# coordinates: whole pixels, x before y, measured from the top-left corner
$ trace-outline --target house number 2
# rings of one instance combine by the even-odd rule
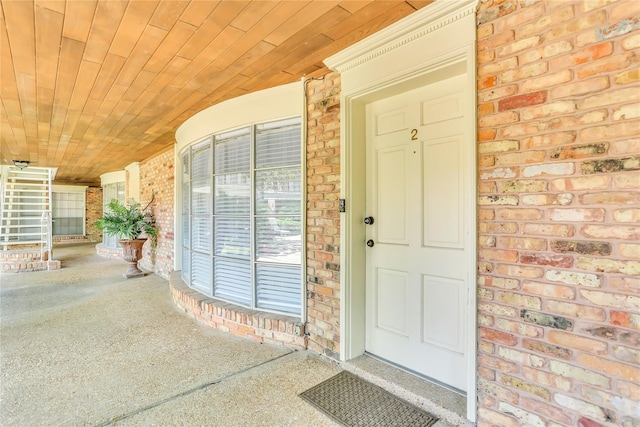
[[[411,132],[411,140],[414,141],[412,140],[417,140],[418,138],[417,139],[418,130],[416,129],[412,129]]]

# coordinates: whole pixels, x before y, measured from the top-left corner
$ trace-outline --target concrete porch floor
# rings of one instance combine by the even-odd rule
[[[127,266],[123,261],[97,257],[94,244],[73,244],[54,247],[54,257],[63,261],[61,270],[1,275],[0,283],[0,426],[187,426],[204,425],[227,426],[336,426],[334,422],[298,397],[299,393],[338,373],[342,369],[347,369],[444,418],[435,426],[463,425],[464,398],[365,356],[347,364],[339,364],[314,353],[256,343],[202,326],[178,310],[170,299],[167,281],[155,275],[127,280],[121,277]]]

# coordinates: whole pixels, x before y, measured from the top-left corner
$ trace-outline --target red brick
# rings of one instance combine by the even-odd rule
[[[554,236],[559,237],[572,237],[575,233],[575,229],[572,225],[558,224],[546,224],[530,223],[526,223],[523,227],[523,234],[534,235]]]
[[[507,124],[519,121],[519,117],[517,113],[509,111],[509,112],[496,113],[496,114],[481,116],[478,123],[482,127],[493,127]]]
[[[537,220],[542,219],[543,215],[541,210],[537,209],[526,208],[506,208],[504,209],[499,209],[496,213],[496,218],[504,220]]]
[[[606,317],[605,310],[601,308],[578,304],[571,303],[564,301],[548,300],[546,303],[546,307],[549,312],[556,313],[561,315],[600,322],[604,321]]]
[[[573,131],[567,131],[563,132],[557,132],[550,134],[540,135],[529,137],[522,139],[521,144],[522,148],[533,148],[568,144],[574,142],[576,138],[576,133]]]
[[[602,372],[615,377],[625,378],[625,379],[636,382],[640,381],[640,368],[631,366],[617,362],[610,361],[601,357],[591,355],[582,353],[577,356],[577,362],[583,366]]]
[[[587,418],[583,417],[581,417],[578,421],[578,427],[603,427],[603,425]]]
[[[596,354],[606,354],[608,349],[607,343],[579,336],[574,334],[561,331],[552,330],[549,331],[547,336],[550,342],[581,351]]]
[[[478,42],[478,52],[480,52],[495,48],[495,47],[503,45],[514,40],[514,33],[513,29],[508,31],[503,31],[499,32],[496,36],[488,38],[483,39]]]
[[[539,92],[525,94],[503,99],[499,101],[498,106],[499,111],[503,111],[528,106],[534,105],[541,104],[545,102],[547,98],[547,91],[541,91]]]
[[[500,381],[503,385],[507,386],[527,392],[537,396],[547,401],[551,401],[551,392],[546,388],[535,385],[531,383],[515,377],[508,375],[500,375]]]
[[[530,267],[519,265],[511,265],[499,264],[497,267],[497,271],[499,274],[512,277],[529,278],[533,279],[542,277],[544,273],[543,269],[536,267]]]
[[[504,360],[504,359],[486,354],[478,354],[478,366],[483,366],[496,369],[502,372],[513,373],[518,372],[518,367],[515,363]],[[480,342],[486,342],[485,340]]]
[[[547,89],[570,81],[573,77],[573,72],[568,69],[564,69],[564,70],[551,74],[542,75],[542,76],[527,80],[521,84],[521,90],[525,92],[541,90],[542,89]]]
[[[580,80],[594,75],[612,72],[624,69],[631,64],[631,59],[630,55],[616,55],[611,57],[591,62],[577,69],[577,76]],[[619,84],[618,81],[615,82]]]
[[[518,339],[514,335],[482,327],[479,328],[480,334],[480,338],[506,345],[513,346],[518,343]]]
[[[482,232],[498,234],[512,234],[516,232],[518,228],[516,223],[510,222],[499,222],[497,223],[483,223],[479,224],[479,231]]]
[[[478,113],[481,114],[490,114],[494,112],[495,112],[495,108],[494,103],[490,102],[489,102],[478,105]]]
[[[519,403],[525,408],[555,420],[559,422],[563,425],[571,425],[572,420],[570,416],[566,414],[563,410],[556,408],[553,406],[537,400],[528,398],[522,398]]]
[[[501,247],[505,247],[509,249],[515,249],[536,250],[540,251],[542,250],[546,250],[547,246],[547,240],[545,239],[528,238],[508,237],[504,237],[500,236],[502,237],[498,237],[498,245]]]
[[[481,393],[485,393],[490,395],[502,401],[506,401],[514,403],[518,401],[518,394],[504,387],[499,386],[497,383],[484,380],[478,380],[478,388]]]
[[[604,76],[594,77],[590,79],[584,80],[578,82],[565,84],[552,89],[551,96],[554,99],[559,99],[567,97],[587,94],[601,91],[610,87],[610,82],[608,77]]]
[[[500,291],[495,293],[495,301],[520,307],[539,309],[541,308],[541,298],[520,294],[513,292]]]
[[[518,66],[517,58],[507,58],[501,61],[497,62],[488,63],[478,67],[478,76],[483,76],[495,74],[503,71],[515,68]]]
[[[483,427],[495,426],[508,427],[517,427],[521,425],[516,419],[490,409],[484,408],[479,408],[478,413],[479,419],[478,426]]]
[[[542,40],[541,36],[535,36],[525,38],[521,38],[518,40],[511,43],[505,45],[497,49],[498,56],[509,56],[513,54],[521,51],[526,50],[539,45]]]
[[[634,192],[616,192],[610,191],[608,192],[590,193],[584,194],[579,197],[580,203],[584,205],[636,205],[640,204],[640,193]]]
[[[640,81],[640,70],[636,68],[637,69],[630,70],[620,73],[615,76],[615,84],[625,84],[634,83]]]
[[[521,8],[517,11],[502,19],[497,21],[496,26],[496,32],[498,32],[513,28],[517,28],[523,24],[539,18],[545,14],[545,9],[543,4],[538,3],[529,7]]]
[[[588,14],[582,15],[577,19],[565,23],[557,26],[547,32],[546,39],[550,41],[563,37],[569,34],[573,34],[582,30],[593,28],[596,26],[607,23],[606,11],[598,11]]]
[[[517,309],[499,304],[493,303],[483,303],[479,305],[479,311],[497,315],[500,316],[512,317],[516,317],[518,313]]]
[[[623,2],[620,4],[616,4],[611,10],[610,15],[611,21],[615,22],[628,19],[632,19],[637,18],[640,14],[640,4],[637,2]]]
[[[483,52],[478,52],[477,57],[477,62],[478,66],[489,63],[495,59],[495,52],[493,51],[485,51]]]
[[[543,266],[550,266],[562,268],[569,268],[573,266],[573,257],[569,256],[555,255],[545,254],[531,253],[520,255],[519,262],[526,264],[533,264]]]
[[[545,151],[522,151],[522,152],[502,154],[495,156],[495,166],[514,165],[532,163],[538,163],[544,161],[545,157]]]
[[[517,69],[507,70],[499,74],[498,76],[501,83],[509,83],[520,80],[525,79],[531,78],[546,73],[548,68],[546,62],[536,62],[534,63],[525,65],[518,68]]]
[[[494,34],[493,25],[494,24],[486,24],[478,26],[477,35],[478,40],[481,40],[486,38]]]
[[[488,76],[478,82],[478,90],[481,90],[489,88],[495,86],[496,84],[497,77],[495,76]]]
[[[550,69],[563,69],[586,63],[612,54],[613,50],[613,43],[609,42],[605,42],[597,45],[591,46],[574,53],[553,59],[549,63]]]
[[[561,298],[566,299],[575,299],[575,292],[572,287],[566,286],[542,283],[532,282],[525,281],[522,287],[522,291],[529,293],[542,296],[549,297]]]
[[[625,121],[625,122],[604,126],[600,126],[582,129],[580,133],[580,137],[584,142],[593,141],[599,141],[630,136],[637,136],[640,132],[640,121]]]
[[[638,101],[638,90],[635,88],[623,88],[619,89],[615,89],[606,91],[602,93],[590,96],[581,100],[577,104],[578,108],[582,110],[586,110],[600,107],[629,102],[633,103]]]
[[[567,360],[571,359],[573,355],[573,351],[563,346],[558,346],[547,343],[543,341],[537,341],[529,339],[522,339],[522,346],[527,349],[550,356]]]
[[[633,329],[640,330],[640,314],[612,310],[610,313],[610,318],[609,323]]]
[[[618,226],[596,225],[585,225],[581,231],[586,237],[602,239],[611,238],[625,240],[635,240],[640,239],[640,227],[628,226]]]
[[[544,16],[543,16],[532,23],[525,25],[519,28],[519,33],[525,36],[546,30],[548,28],[566,21],[574,17],[573,8],[571,7],[567,7],[555,11],[551,13],[547,11]]]
[[[494,139],[496,135],[496,130],[494,129],[479,129],[478,132],[478,140],[481,141],[485,141]]]

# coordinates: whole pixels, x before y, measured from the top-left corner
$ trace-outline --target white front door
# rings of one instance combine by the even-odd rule
[[[465,192],[471,191],[469,175],[474,167],[466,163],[464,152],[473,141],[473,135],[465,134],[464,98],[465,75],[460,75],[368,104],[366,108],[367,130],[366,215],[374,220],[366,226],[366,351],[463,391],[467,389],[467,308],[468,294],[473,287],[468,281],[470,251],[466,218],[464,202]]]

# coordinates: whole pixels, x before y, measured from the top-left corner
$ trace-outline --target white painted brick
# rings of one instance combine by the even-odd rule
[[[551,163],[547,164],[533,165],[523,168],[523,177],[533,177],[549,175],[557,176],[564,175],[570,175],[574,173],[575,169],[575,165],[572,163]]]
[[[585,273],[581,273],[573,271],[548,270],[545,275],[546,279],[551,281],[584,286],[597,288],[601,286],[601,282],[600,277],[594,274]]]

